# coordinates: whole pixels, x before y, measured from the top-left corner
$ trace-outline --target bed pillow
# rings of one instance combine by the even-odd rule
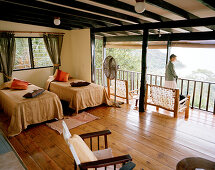
[[[61,71],[63,70],[58,70],[57,72],[57,76],[55,78],[56,81],[67,82],[69,78],[69,73],[65,72]]]
[[[72,82],[69,84],[73,87],[78,87],[87,86],[92,83],[87,82],[83,81],[81,82]]]
[[[26,93],[23,97],[28,98],[33,98],[41,94],[46,90],[44,89],[37,89],[39,90],[34,90],[31,92]]]
[[[29,83],[28,82],[16,79],[13,79],[13,81],[11,85],[11,89],[24,90],[26,90],[28,86]]]
[[[68,141],[74,148],[79,159],[81,163],[89,162],[93,161],[97,161],[97,159],[93,152],[91,151],[87,145],[79,135],[74,134],[73,136],[72,134],[72,137],[68,139]]]
[[[12,85],[13,80],[11,80],[9,81],[4,83],[0,86],[0,90],[4,89],[8,89],[11,88],[11,83]]]

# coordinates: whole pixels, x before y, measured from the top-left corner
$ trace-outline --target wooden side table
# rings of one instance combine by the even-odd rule
[[[198,169],[205,170],[215,170],[215,162],[213,162],[209,160],[203,158],[197,157],[189,157],[184,159],[179,162],[178,163],[176,169],[177,170],[194,170]]]

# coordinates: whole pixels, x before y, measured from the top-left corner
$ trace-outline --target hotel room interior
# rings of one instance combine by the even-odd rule
[[[194,48],[215,48],[215,2],[207,0],[67,0],[0,0],[0,162],[0,169],[78,169],[82,170],[91,169],[114,169],[129,170],[133,169],[156,170],[168,170],[172,169],[183,170],[203,169],[215,170],[215,82],[178,78],[178,90],[164,87],[165,76],[161,75],[154,75],[149,73],[147,64],[148,49],[166,49],[166,55],[163,61],[167,63],[171,54],[171,47]],[[109,48],[118,49],[141,49],[141,72],[125,71],[119,68],[113,56],[106,55]],[[102,59],[101,68],[96,68],[97,46],[97,40],[102,42],[100,49]],[[204,55],[200,61],[205,64]],[[183,93],[185,99],[179,100]]]

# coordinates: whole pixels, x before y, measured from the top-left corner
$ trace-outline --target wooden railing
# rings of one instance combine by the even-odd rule
[[[180,94],[187,95],[189,94],[191,96],[191,100],[190,104],[191,108],[195,108],[206,111],[215,113],[215,82],[209,82],[196,80],[181,78],[180,77],[177,81],[177,86],[180,90]],[[117,74],[117,78],[121,80],[127,80],[128,82],[129,89],[132,90],[139,89],[140,87],[141,72],[128,71],[126,70],[118,70]],[[165,81],[165,77],[160,75],[147,74],[147,83],[155,85],[158,85],[163,86]],[[96,71],[96,83],[102,85],[106,86],[106,79],[101,68],[97,68]]]

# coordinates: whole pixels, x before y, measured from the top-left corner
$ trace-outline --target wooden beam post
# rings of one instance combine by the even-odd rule
[[[91,82],[95,83],[96,81],[96,76],[95,69],[96,71],[95,66],[95,34],[91,28],[90,30],[90,35],[91,49]]]
[[[106,84],[107,80],[106,82],[106,76],[104,75],[103,68],[103,64],[104,60],[106,57],[106,37],[103,37],[102,51],[102,85],[104,86],[108,85]]]
[[[209,26],[214,25],[215,21],[215,17],[210,17],[206,18],[202,18],[186,20],[169,21],[163,22],[159,22],[147,23],[139,24],[125,25],[122,27],[123,26],[105,27],[95,28],[95,33],[101,32],[105,33],[103,32],[123,31],[133,30],[150,29],[154,29],[171,28],[188,27],[206,26]]]
[[[167,65],[170,58],[171,50],[171,40],[168,40],[167,45],[167,50],[166,61],[166,65]]]
[[[146,68],[147,70],[146,61],[148,45],[148,39],[149,31],[147,28],[142,31],[144,31],[143,33],[142,50],[142,61],[141,78],[140,94],[139,101],[139,112],[143,112],[145,111],[144,106],[144,101],[146,90]]]

